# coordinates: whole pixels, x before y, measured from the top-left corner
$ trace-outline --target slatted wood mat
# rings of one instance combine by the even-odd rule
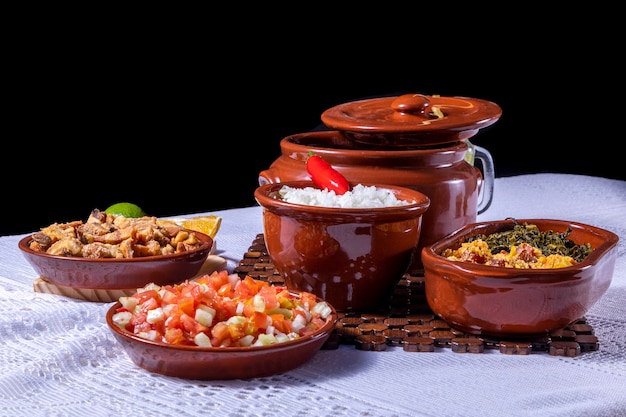
[[[546,353],[553,356],[563,356],[574,357],[586,352],[599,350],[599,340],[594,334],[593,328],[584,317],[567,327],[536,338],[507,340],[468,334],[452,327],[431,312],[425,298],[423,275],[419,271],[405,274],[396,286],[391,297],[379,311],[352,313],[340,313],[333,333],[323,348],[328,349],[336,349],[342,344],[352,345],[361,350],[381,351],[393,346],[401,347],[405,352],[438,352],[449,349],[457,353],[482,353],[496,350],[503,354],[528,355],[536,353]],[[263,234],[258,234],[234,271],[242,278],[248,275],[256,279],[267,281],[274,285],[284,285],[284,281],[272,263],[267,252]]]

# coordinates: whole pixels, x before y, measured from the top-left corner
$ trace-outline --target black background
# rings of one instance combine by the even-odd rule
[[[577,22],[562,30],[538,30],[541,22],[534,22],[535,30],[515,33],[515,28],[466,26],[445,40],[410,27],[404,34],[356,24],[349,29],[335,21],[332,30],[316,22],[307,28],[256,26],[242,39],[217,31],[181,34],[163,33],[111,39],[110,33],[83,39],[73,31],[55,32],[55,36],[41,36],[11,51],[8,68],[2,172],[3,194],[0,234],[26,233],[55,222],[86,219],[91,210],[122,201],[135,202],[151,215],[165,216],[255,205],[253,197],[259,171],[267,168],[280,154],[279,141],[286,136],[319,128],[321,112],[334,105],[363,98],[410,93],[453,95],[486,99],[498,103],[504,112],[497,123],[479,132],[471,141],[492,152],[497,177],[539,172],[559,172],[624,179],[623,107],[615,103],[623,84],[618,54],[605,54],[602,49],[587,46],[593,41]]]

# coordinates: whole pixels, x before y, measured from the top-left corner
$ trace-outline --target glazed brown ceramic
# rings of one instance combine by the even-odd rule
[[[457,142],[474,136],[480,129],[491,125],[498,120],[502,112],[501,108],[493,102],[474,98],[460,97],[431,96],[420,94],[406,94],[396,97],[387,97],[355,101],[338,105],[323,112],[321,117],[324,124],[329,127],[345,133],[350,140],[364,144],[385,147],[427,146]]]
[[[344,104],[328,110],[321,115],[325,124],[337,130],[297,134],[281,139],[281,156],[259,174],[259,184],[310,179],[305,163],[310,151],[322,157],[350,181],[367,183],[380,182],[411,188],[426,194],[431,200],[430,208],[424,215],[421,236],[417,251],[465,225],[476,221],[477,215],[488,209],[493,198],[494,170],[492,157],[486,149],[470,144],[467,139],[476,133],[479,129],[493,124],[501,115],[501,109],[493,103],[483,100],[455,97],[436,97],[416,95],[359,101]],[[481,162],[477,167],[465,160],[468,150]],[[430,115],[433,105],[445,113],[444,117],[436,118]],[[418,255],[411,266],[412,271],[422,269],[421,259]]]
[[[265,241],[269,256],[276,268],[281,273],[287,287],[294,290],[311,292],[331,303],[338,311],[353,310],[373,310],[383,306],[395,285],[407,270],[414,256],[418,256],[415,249],[420,237],[422,218],[430,203],[429,198],[420,192],[404,187],[376,184],[364,184],[392,190],[398,199],[416,202],[410,205],[379,208],[330,208],[289,203],[277,197],[277,191],[284,185],[295,187],[315,187],[311,181],[288,181],[286,182],[265,184],[258,187],[254,194],[257,201],[263,208],[263,217]]]
[[[239,347],[203,347],[171,345],[147,340],[120,328],[111,319],[121,305],[118,301],[108,311],[106,315],[107,324],[115,337],[135,364],[151,372],[187,379],[202,380],[225,380],[264,377],[288,371],[306,363],[319,351],[334,329],[337,314],[333,306],[329,304],[333,312],[327,317],[325,325],[313,333],[295,340],[263,346]]]
[[[19,241],[18,246],[25,258],[37,273],[51,283],[77,288],[100,289],[123,289],[140,288],[151,282],[160,285],[183,281],[196,275],[210,254],[213,244],[213,239],[209,236],[199,232],[194,232],[203,245],[191,250],[168,255],[151,256],[136,258],[88,258],[59,256],[33,250],[28,247],[33,236],[26,236]]]
[[[261,172],[259,178],[259,184],[275,183],[296,180],[310,180],[305,164],[310,150],[323,158],[353,183],[369,183],[383,181],[387,183],[414,189],[427,195],[431,201],[430,207],[424,216],[418,254],[423,246],[433,243],[440,238],[465,225],[476,221],[477,215],[481,206],[487,208],[491,202],[493,186],[493,170],[482,195],[481,188],[485,183],[479,169],[465,162],[464,158],[469,146],[463,141],[447,145],[402,150],[398,148],[389,150],[365,149],[360,145],[346,139],[342,132],[330,131],[299,134],[282,139],[280,143],[282,154],[268,169]],[[421,269],[421,260],[417,256],[411,269]]]
[[[542,336],[553,330],[562,328],[582,317],[605,292],[611,283],[617,256],[618,236],[612,232],[589,225],[561,220],[539,219],[516,219],[518,223],[536,224],[541,231],[565,232],[569,226],[573,230],[567,237],[578,244],[590,243],[594,250],[583,261],[572,267],[549,269],[518,269],[483,265],[449,260],[439,255],[445,248],[456,248],[470,237],[483,234],[487,235],[514,228],[513,220],[492,221],[472,224],[423,249],[422,256],[424,267],[426,299],[431,309],[452,326],[472,334],[514,337],[519,336]]]

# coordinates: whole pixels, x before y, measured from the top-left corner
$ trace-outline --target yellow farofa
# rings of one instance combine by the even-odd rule
[[[523,269],[546,269],[559,268],[571,266],[577,264],[573,257],[554,254],[546,256],[541,253],[540,249],[533,247],[534,260],[530,262],[517,258],[520,254],[517,245],[512,245],[510,252],[502,252],[492,255],[487,243],[482,240],[478,239],[471,242],[462,243],[458,250],[446,249],[441,255],[453,261],[467,261],[474,262],[471,260],[477,258],[485,260],[481,264],[492,265],[492,261],[502,261],[505,265],[498,265],[503,267]]]
[[[559,268],[571,266],[577,263],[572,257],[560,255],[552,254],[553,255],[543,256],[537,260],[537,264],[541,264],[534,267],[540,269],[545,268]]]

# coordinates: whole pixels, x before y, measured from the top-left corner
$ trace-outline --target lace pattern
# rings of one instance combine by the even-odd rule
[[[31,285],[36,277],[17,249],[18,236],[0,237],[0,389],[0,415],[59,416],[151,416],[162,415],[195,416],[199,415],[244,416],[296,415],[309,416],[482,416],[486,414],[514,416],[542,416],[624,415],[626,411],[626,247],[626,182],[599,178],[559,174],[538,174],[496,179],[493,205],[478,219],[523,218],[561,218],[588,223],[614,231],[620,236],[618,260],[611,287],[586,316],[600,342],[600,350],[573,357],[554,357],[544,354],[528,356],[504,355],[497,352],[480,354],[444,352],[432,353],[407,353],[400,347],[391,347],[382,352],[363,351],[344,345],[332,350],[321,350],[311,361],[287,373],[259,379],[224,381],[196,381],[173,378],[147,372],[132,362],[107,328],[104,317],[111,304],[81,301],[50,294],[35,293]],[[234,269],[255,235],[263,231],[259,206],[218,212],[224,219],[217,239],[218,255],[227,259],[229,269]]]

